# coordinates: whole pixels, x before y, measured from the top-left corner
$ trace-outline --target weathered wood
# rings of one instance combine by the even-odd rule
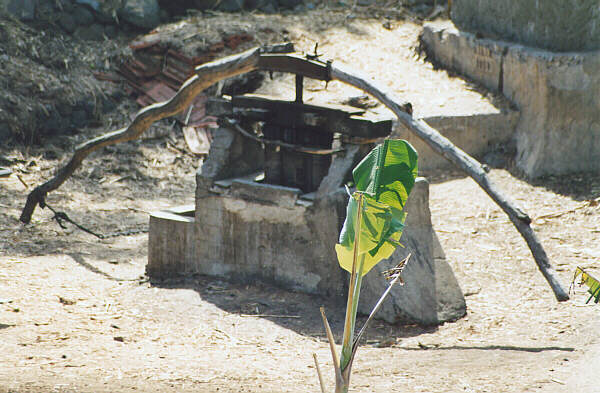
[[[292,73],[319,80],[328,81],[330,78],[328,67],[327,65],[321,62],[313,60],[309,60],[300,55],[292,54],[265,54],[260,57],[259,68],[266,71],[285,72]]]
[[[100,148],[122,142],[129,141],[139,138],[154,122],[181,112],[190,105],[196,96],[204,90],[222,79],[249,72],[257,68],[260,55],[260,48],[256,48],[246,52],[201,65],[195,68],[196,75],[188,79],[170,100],[143,108],[128,127],[100,136],[78,146],[69,162],[58,171],[56,175],[49,180],[35,188],[29,195],[20,217],[21,222],[29,223],[32,215],[37,205],[45,206],[44,200],[48,193],[58,188],[81,164],[84,159],[92,152]]]
[[[392,117],[387,118],[371,116],[363,116],[366,110],[340,105],[325,105],[319,106],[300,103],[293,101],[278,100],[257,96],[234,96],[231,101],[233,113],[240,109],[251,108],[264,109],[261,120],[266,121],[270,124],[292,128],[305,127],[312,127],[319,131],[334,132],[363,138],[384,137],[389,135],[392,130]]]
[[[531,221],[530,217],[512,201],[502,193],[488,176],[479,162],[457,147],[449,140],[422,120],[413,118],[409,107],[396,98],[392,92],[374,82],[371,78],[363,76],[353,70],[337,65],[331,65],[331,77],[359,88],[377,98],[397,115],[400,122],[424,141],[433,149],[465,172],[476,181],[479,185],[501,208],[508,216],[528,245],[539,269],[553,290],[557,300],[564,301],[570,298],[561,284],[553,267],[550,262],[544,249],[530,225]]]
[[[291,150],[303,153],[315,155],[331,155],[345,150],[342,149],[323,149],[298,145],[288,143],[280,141],[266,139],[266,138],[259,137],[245,130],[239,124],[236,120],[228,118],[221,118],[219,121],[219,125],[235,130],[244,136],[257,142],[267,145],[279,146]]]

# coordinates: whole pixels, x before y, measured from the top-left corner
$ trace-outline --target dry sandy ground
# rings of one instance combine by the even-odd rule
[[[166,283],[150,283],[143,277],[148,235],[142,234],[99,240],[71,227],[63,232],[47,209],[36,211],[32,225],[24,227],[17,220],[28,189],[14,175],[0,182],[0,392],[198,391],[203,392],[319,392],[311,353],[317,353],[330,389],[333,378],[328,350],[318,313],[318,305],[325,305],[337,337],[342,333],[341,307],[327,299],[286,292],[257,283],[245,287],[200,276]],[[557,303],[534,263],[525,244],[506,217],[471,180],[451,171],[430,174],[432,219],[450,263],[466,296],[469,314],[461,320],[438,327],[393,326],[375,322],[357,356],[352,380],[353,392],[589,392],[598,369],[598,305],[585,305],[585,291],[579,287],[571,302]],[[93,155],[76,175],[48,198],[48,203],[100,233],[147,227],[147,210],[193,202],[194,172],[199,160],[187,154],[180,135],[174,134],[163,140],[148,140],[107,149]],[[592,201],[600,195],[600,174],[583,174],[525,183],[504,170],[493,170],[490,176],[534,218],[534,226],[566,285],[579,265],[600,276],[600,206]],[[398,25],[397,30],[407,36],[401,40],[379,22],[359,21],[347,27],[314,34],[296,29],[290,21],[293,38],[306,45],[316,38],[337,55],[349,51],[350,61],[395,87],[419,108],[482,105],[490,105],[482,97],[459,98],[469,94],[469,85],[415,59],[407,49],[414,44],[415,25]],[[41,149],[1,151],[20,160],[12,167],[29,186],[49,177],[57,161],[44,158]],[[417,68],[419,85],[434,84],[440,96],[428,97],[406,79],[390,77],[390,70],[409,66]],[[365,61],[365,53],[377,60]],[[344,46],[335,37],[345,37]]]

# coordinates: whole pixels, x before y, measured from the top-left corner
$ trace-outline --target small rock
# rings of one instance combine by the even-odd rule
[[[143,28],[153,28],[159,24],[160,20],[160,9],[157,0],[125,0],[124,6],[119,12],[119,16],[124,20],[136,26]]]
[[[124,337],[120,336],[114,336],[113,339],[118,342],[124,342]]]
[[[23,21],[29,21],[33,20],[35,16],[36,2],[35,0],[10,0],[6,8],[9,13]]]
[[[394,337],[389,337],[377,342],[375,345],[375,347],[380,348],[385,348],[390,347],[396,344],[396,338]]]
[[[73,12],[73,17],[77,25],[85,26],[90,25],[94,22],[95,18],[93,13],[86,7],[80,6],[76,6]]]
[[[13,300],[8,298],[0,298],[0,304],[5,304],[12,303]]]
[[[104,28],[99,24],[93,24],[90,26],[82,26],[77,29],[74,34],[76,37],[84,40],[99,41],[104,40]],[[79,111],[73,111],[73,116],[74,118]],[[81,127],[84,125],[79,125],[75,127]],[[73,122],[75,123],[75,119]]]
[[[77,302],[76,301],[59,296],[59,302],[64,305],[73,305]]]

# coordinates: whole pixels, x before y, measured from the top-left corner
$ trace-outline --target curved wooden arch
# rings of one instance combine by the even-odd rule
[[[557,300],[564,301],[570,298],[560,283],[544,249],[530,225],[531,221],[529,216],[499,190],[487,175],[483,166],[422,120],[413,118],[411,103],[397,99],[391,91],[379,85],[369,77],[337,63],[323,62],[311,56],[304,57],[294,54],[273,54],[266,48],[255,48],[242,53],[197,66],[195,70],[195,75],[187,80],[170,100],[142,108],[128,127],[100,136],[78,146],[69,162],[58,171],[54,177],[34,189],[28,196],[20,217],[21,222],[29,223],[37,205],[44,207],[46,194],[60,187],[90,153],[102,147],[139,138],[154,122],[181,112],[191,105],[195,97],[210,86],[224,79],[257,70],[293,73],[324,81],[338,80],[358,88],[375,97],[395,113],[401,123],[425,142],[435,151],[464,171],[480,185],[508,216],[527,243],[538,267],[553,290]]]

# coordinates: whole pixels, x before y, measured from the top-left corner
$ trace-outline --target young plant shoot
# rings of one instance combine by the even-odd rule
[[[389,292],[390,288],[399,280],[401,271],[409,258],[401,262],[390,274],[392,280],[388,288],[381,297],[358,336],[354,338],[356,317],[362,279],[378,262],[391,256],[398,245],[404,226],[405,216],[404,207],[417,175],[417,153],[409,143],[403,140],[386,140],[374,149],[353,169],[353,174],[356,190],[350,197],[347,208],[347,216],[339,238],[339,243],[335,247],[340,266],[350,273],[350,279],[341,355],[338,360],[331,332],[322,309],[323,318],[333,356],[336,379],[336,393],[348,392],[352,364],[359,340],[366,326]]]
[[[590,302],[593,297],[596,303],[600,303],[600,281],[589,274],[581,267],[577,267],[575,271],[574,277],[571,284],[571,288],[572,288],[574,292],[574,286],[576,281],[579,276],[582,276],[579,284],[580,286],[585,284],[588,288],[588,293],[590,293],[590,296],[586,302],[586,304]]]

